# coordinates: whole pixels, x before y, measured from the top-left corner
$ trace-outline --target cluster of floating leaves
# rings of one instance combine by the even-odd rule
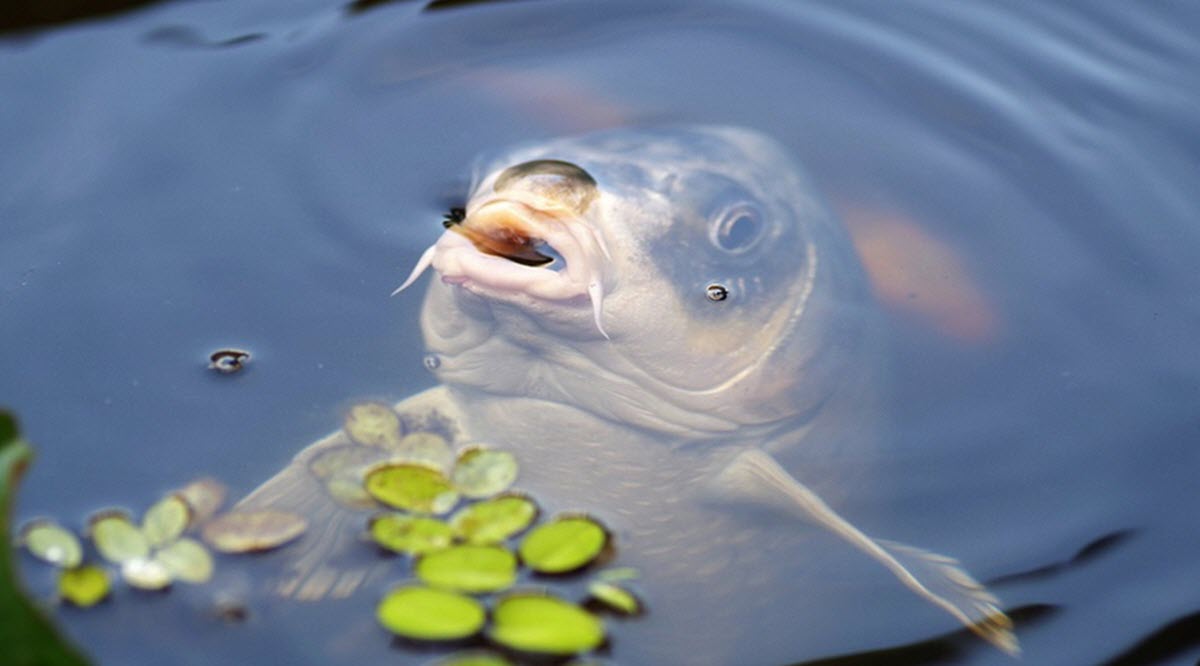
[[[297,537],[304,530],[302,518],[288,514],[266,516],[246,513],[232,513],[213,518],[223,501],[226,493],[224,486],[213,479],[200,479],[163,498],[151,506],[138,522],[122,508],[97,511],[88,520],[84,534],[101,560],[115,569],[126,584],[137,589],[154,591],[165,589],[175,582],[201,584],[210,580],[214,571],[214,558],[201,542],[187,534],[202,529],[203,539],[214,549],[229,553],[258,551],[279,546]],[[30,521],[21,529],[19,541],[35,557],[59,568],[57,591],[60,599],[80,607],[93,607],[109,595],[112,585],[110,569],[102,565],[86,562],[84,543],[73,532],[52,520],[43,518]]]
[[[388,591],[376,609],[380,625],[407,640],[440,642],[459,641],[482,635],[498,647],[519,653],[567,656],[593,651],[606,641],[605,625],[593,609],[631,616],[641,613],[641,603],[624,585],[634,574],[625,568],[602,572],[590,584],[586,607],[554,595],[546,589],[514,589],[522,569],[545,576],[562,576],[584,571],[613,556],[612,535],[598,520],[584,514],[559,514],[537,524],[542,512],[532,498],[511,490],[519,469],[511,453],[480,446],[468,447],[456,455],[442,436],[425,431],[404,434],[399,416],[387,405],[369,403],[352,407],[344,425],[347,436],[359,446],[333,447],[310,461],[310,468],[335,498],[350,506],[366,507],[378,503],[395,510],[377,513],[368,520],[368,534],[380,548],[407,556],[413,578]],[[444,664],[505,664],[505,657],[489,652],[473,652],[448,658]]]
[[[162,590],[175,581],[194,584],[207,582],[213,576],[213,557],[202,544],[184,533],[207,518],[223,498],[224,488],[213,480],[200,480],[159,500],[146,511],[139,522],[122,509],[109,509],[92,514],[85,532],[101,560],[115,567],[127,585],[141,590]],[[59,568],[58,594],[61,599],[81,607],[92,607],[108,595],[112,586],[109,570],[103,566],[86,562],[84,545],[74,533],[51,519],[35,519],[21,529],[19,540],[32,555]]]

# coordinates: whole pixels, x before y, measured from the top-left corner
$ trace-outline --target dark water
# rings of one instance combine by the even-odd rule
[[[463,196],[472,156],[517,141],[615,125],[670,121],[735,123],[766,130],[795,150],[860,241],[883,247],[884,267],[924,265],[899,239],[926,238],[950,255],[911,290],[883,291],[894,355],[889,484],[857,491],[846,508],[866,531],[955,554],[1013,609],[1029,663],[1194,661],[1200,654],[1200,532],[1196,528],[1200,432],[1200,175],[1200,11],[1190,3],[1094,3],[1081,8],[1035,3],[470,3],[444,8],[397,2],[354,11],[333,2],[172,2],[101,20],[0,37],[0,401],[16,410],[41,453],[24,489],[17,517],[49,514],[76,525],[95,508],[115,504],[139,508],[203,471],[245,493],[336,422],[339,408],[362,396],[402,397],[427,387],[415,321],[420,298],[387,296],[438,232],[440,215]],[[207,591],[194,588],[159,597],[123,593],[106,610],[62,613],[70,632],[105,663],[321,663],[342,655],[417,663],[428,656],[393,650],[369,619],[373,598],[287,612],[269,607],[234,628],[206,618]],[[830,617],[838,633],[816,647],[780,637],[744,663],[775,663],[902,648],[858,660],[1010,663],[988,647],[956,635],[953,623],[880,576],[879,605]],[[687,642],[688,636],[656,636],[654,616],[616,628],[611,660],[642,664],[638,640]],[[204,370],[209,352],[232,344],[254,352],[248,372],[223,378]],[[266,559],[224,567],[224,585],[242,590],[270,566]],[[959,314],[939,315],[936,284],[968,284]],[[329,617],[364,617],[323,636]],[[30,584],[44,589],[47,570],[30,565]]]

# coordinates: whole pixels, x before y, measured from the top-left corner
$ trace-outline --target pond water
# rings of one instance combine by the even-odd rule
[[[0,402],[16,411],[40,453],[21,494],[17,518],[49,514],[77,527],[92,510],[116,504],[138,509],[199,474],[214,475],[242,495],[275,472],[296,450],[337,426],[340,410],[364,396],[398,399],[432,385],[422,366],[418,294],[387,297],[438,233],[445,209],[463,203],[473,156],[518,142],[614,126],[670,122],[729,123],[761,129],[792,149],[851,232],[875,282],[889,340],[886,481],[849,489],[839,507],[867,532],[955,555],[1013,611],[1024,653],[1034,663],[1195,661],[1200,655],[1200,535],[1193,517],[1200,457],[1200,221],[1200,4],[1094,3],[1079,8],[1038,3],[544,2],[342,4],[312,0],[257,0],[235,3],[177,2],[0,38]],[[165,595],[122,594],[100,610],[58,613],[69,633],[104,663],[357,663],[368,659],[418,663],[438,655],[392,644],[371,618],[377,594],[297,608],[255,599],[249,621],[229,626],[207,615],[213,589],[179,589]],[[795,567],[830,567],[819,595],[795,600],[796,606],[827,609],[818,625],[778,632],[739,653],[737,663],[777,664],[843,657],[838,663],[1012,662],[833,541],[826,552]],[[648,664],[657,645],[686,646],[693,638],[654,615],[615,625],[607,660]],[[247,591],[272,568],[270,557],[221,563],[223,589]],[[229,345],[253,352],[246,372],[221,377],[205,368],[210,352]],[[48,569],[27,562],[30,587],[46,590]],[[783,602],[762,614],[785,619],[794,609]]]

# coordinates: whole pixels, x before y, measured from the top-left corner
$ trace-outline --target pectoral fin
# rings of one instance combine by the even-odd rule
[[[332,496],[329,486],[312,472],[312,462],[330,451],[354,449],[370,453],[371,448],[355,444],[340,430],[304,448],[281,470],[236,504],[232,511],[277,510],[298,514],[308,521],[308,530],[297,543],[289,545],[279,554],[282,570],[272,589],[280,596],[302,601],[309,601],[350,596],[374,575],[388,567],[388,562],[382,559],[375,563],[363,555],[362,535],[366,532],[366,521],[373,504],[368,497],[365,503]],[[453,446],[460,443],[466,435],[460,426],[459,413],[444,388],[439,387],[418,394],[396,405],[395,409],[409,430],[431,431],[444,435]]]
[[[978,635],[1009,654],[1019,654],[1019,646],[1009,618],[999,607],[995,596],[963,570],[957,561],[952,558],[897,543],[874,539],[862,532],[835,512],[817,495],[794,478],[767,453],[757,449],[746,449],[712,479],[712,490],[724,498],[765,504],[819,524],[836,534],[883,565],[911,590],[951,614]]]

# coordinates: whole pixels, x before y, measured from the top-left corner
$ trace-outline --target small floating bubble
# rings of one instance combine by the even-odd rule
[[[243,370],[250,360],[250,354],[248,351],[231,348],[217,350],[211,354],[209,368],[221,374],[232,374]]]

